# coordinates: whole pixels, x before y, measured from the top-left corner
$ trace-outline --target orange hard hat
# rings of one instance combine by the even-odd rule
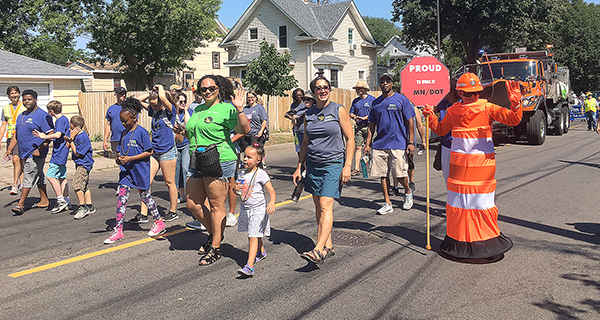
[[[479,78],[473,73],[464,73],[457,81],[456,88],[457,90],[461,90],[467,92],[476,92],[483,91],[483,87],[482,86]]]

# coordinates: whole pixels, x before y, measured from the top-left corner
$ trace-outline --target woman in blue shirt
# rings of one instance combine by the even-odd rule
[[[156,85],[150,93],[143,96],[139,99],[144,107],[152,118],[151,125],[153,153],[150,162],[151,165],[150,176],[151,185],[159,169],[162,171],[163,178],[168,189],[170,204],[169,212],[163,215],[163,220],[168,222],[179,218],[176,211],[177,206],[178,193],[175,181],[175,177],[177,158],[177,150],[175,142],[175,138],[174,127],[178,122],[176,109],[168,98],[162,85]],[[147,222],[147,208],[142,202],[140,214],[130,221],[132,222]]]
[[[306,111],[304,118],[305,132],[299,157],[297,168],[293,175],[294,184],[300,181],[302,164],[306,161],[306,167],[305,190],[313,195],[313,201],[315,206],[318,229],[317,243],[312,251],[302,253],[301,257],[315,264],[321,264],[326,257],[334,255],[331,233],[333,222],[333,207],[334,199],[340,197],[341,185],[350,182],[352,157],[355,145],[351,121],[347,109],[343,106],[330,101],[330,93],[331,87],[329,81],[323,77],[317,77],[310,84],[311,91],[315,94],[316,105]],[[346,143],[344,148],[344,138]]]

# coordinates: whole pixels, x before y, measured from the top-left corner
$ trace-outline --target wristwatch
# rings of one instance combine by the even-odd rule
[[[240,111],[237,111],[238,114],[240,114],[244,113],[244,110]]]

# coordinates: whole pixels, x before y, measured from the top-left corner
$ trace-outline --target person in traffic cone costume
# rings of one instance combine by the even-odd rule
[[[449,176],[447,182],[448,191],[446,208],[447,226],[447,234],[440,247],[441,251],[453,257],[464,259],[491,259],[499,256],[512,248],[512,241],[501,233],[497,223],[498,211],[494,201],[496,185],[495,174],[495,156],[492,138],[493,133],[491,124],[494,120],[512,126],[518,125],[522,119],[521,94],[519,83],[510,80],[506,84],[508,98],[512,104],[510,109],[491,103],[484,99],[479,99],[479,93],[483,88],[478,77],[472,73],[466,73],[458,79],[456,88],[462,100],[447,108],[447,115],[439,122],[431,106],[426,106],[422,112],[427,116],[431,130],[442,137],[452,130],[452,141]]]

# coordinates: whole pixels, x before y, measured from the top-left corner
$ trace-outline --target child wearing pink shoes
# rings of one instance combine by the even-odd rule
[[[125,129],[122,133],[117,148],[118,155],[116,158],[116,162],[121,168],[118,191],[118,199],[116,215],[116,226],[111,234],[103,243],[110,244],[124,237],[123,230],[124,216],[131,187],[138,189],[143,203],[147,206],[154,219],[154,224],[147,236],[156,236],[165,232],[165,225],[159,214],[156,204],[150,194],[150,157],[153,153],[151,141],[147,130],[137,124],[138,115],[143,107],[139,100],[132,98],[127,98],[123,103],[120,118]]]

